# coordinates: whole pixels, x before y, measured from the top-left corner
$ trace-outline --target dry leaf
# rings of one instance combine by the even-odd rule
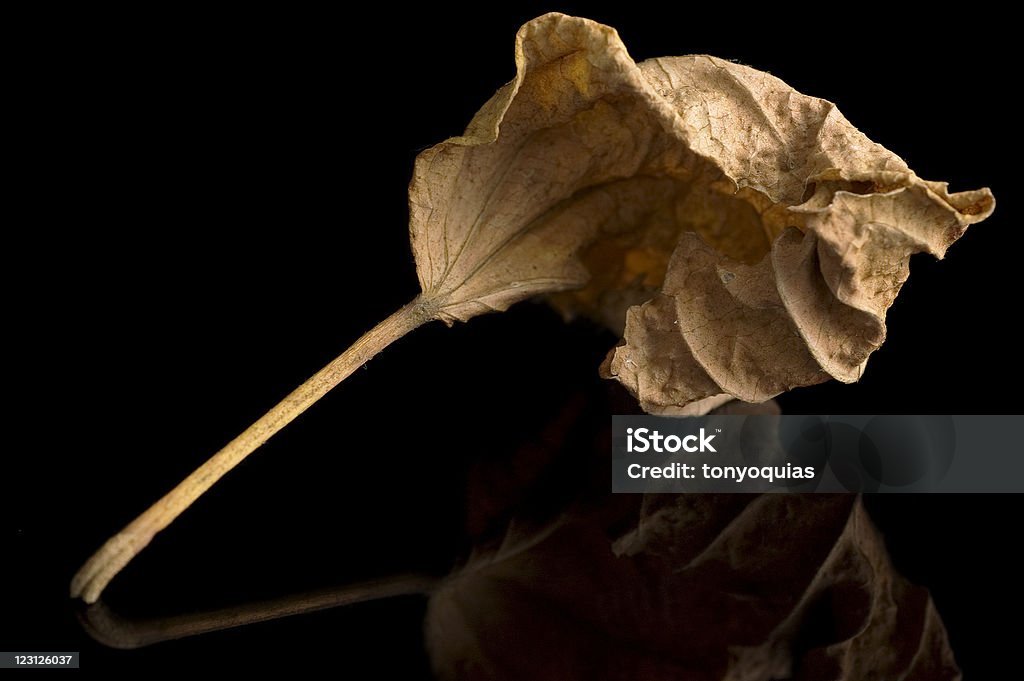
[[[830,103],[801,95],[773,76],[704,55],[633,62],[613,29],[584,19],[549,13],[522,26],[516,41],[517,76],[482,107],[464,133],[420,154],[409,191],[411,237],[422,293],[314,375],[102,547],[72,579],[71,594],[95,602],[107,583],[159,532],[228,471],[382,349],[421,324],[438,318],[450,324],[543,293],[567,314],[588,313],[624,332],[624,344],[611,352],[602,369],[636,395],[645,410],[656,413],[701,413],[734,397],[755,403],[793,387],[835,378],[856,381],[868,356],[884,340],[884,314],[906,277],[909,254],[925,250],[939,257],[970,223],[984,219],[995,205],[988,189],[949,195],[944,185],[920,180],[896,157],[855,130]]]
[[[587,20],[550,13],[526,24],[516,38],[517,77],[482,108],[464,133],[420,154],[410,190],[411,235],[424,302],[448,323],[507,306],[535,294],[585,287],[553,298],[562,311],[589,313],[624,331],[624,344],[611,353],[603,371],[623,383],[653,414],[701,411],[732,396],[752,402],[833,377],[849,382],[858,379],[868,356],[885,339],[884,314],[907,276],[909,255],[923,251],[939,257],[967,226],[989,215],[994,201],[987,190],[949,195],[944,185],[922,181],[897,157],[856,131],[830,102],[801,95],[776,78],[747,67],[705,56],[654,59],[635,65],[613,29]]]
[[[428,610],[425,635],[439,678],[455,680],[552,679],[557,681],[620,679],[759,681],[770,679],[959,679],[944,629],[926,592],[903,581],[893,572],[882,543],[857,497],[846,495],[649,495],[629,530],[612,540],[596,514],[574,511],[538,531],[512,525],[502,544],[495,551],[477,554],[433,595]]]

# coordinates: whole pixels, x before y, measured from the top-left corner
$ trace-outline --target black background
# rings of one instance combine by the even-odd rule
[[[804,93],[831,99],[866,135],[896,151],[925,179],[948,180],[955,191],[990,185],[999,201],[994,217],[970,229],[941,262],[920,255],[888,319],[889,338],[858,385],[829,384],[795,391],[780,400],[789,413],[1020,413],[1018,339],[1008,328],[1019,312],[1021,232],[1007,137],[1013,121],[999,42],[983,29],[999,20],[982,14],[896,22],[865,6],[829,16],[789,9],[747,14],[726,3],[667,11],[631,2],[610,10],[577,3],[485,7],[471,14],[431,6],[407,10],[383,3],[352,13],[321,15],[273,12],[55,15],[29,20],[13,67],[18,139],[28,152],[16,167],[15,191],[30,209],[16,220],[28,243],[5,254],[13,334],[28,343],[9,359],[23,405],[11,426],[30,428],[30,439],[9,444],[1,555],[8,574],[0,607],[0,650],[82,650],[83,668],[141,668],[241,664],[321,664],[349,675],[367,663],[382,677],[417,678],[428,674],[420,634],[422,598],[367,604],[125,652],[102,648],[80,633],[66,592],[73,570],[105,539],[351,341],[418,292],[407,238],[406,190],[416,152],[462,130],[479,105],[513,75],[513,37],[520,23],[553,8],[615,25],[634,58],[706,52],[770,71]],[[384,352],[232,474],[155,541],[107,591],[109,603],[135,613],[181,612],[409,570],[445,573],[464,552],[465,471],[488,429],[505,449],[535,430],[576,390],[604,390],[595,367],[615,339],[584,323],[566,325],[543,305],[528,303],[449,329],[433,323]],[[889,496],[867,500],[901,572],[931,589],[962,667],[978,679],[1011,663],[997,616],[1018,601],[1020,565],[1009,553],[1022,507],[1020,496]]]

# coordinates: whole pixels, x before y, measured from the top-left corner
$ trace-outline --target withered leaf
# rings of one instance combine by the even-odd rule
[[[510,305],[529,296],[574,290],[551,298],[566,314],[587,313],[624,332],[624,343],[608,356],[603,373],[622,382],[650,413],[701,412],[732,397],[760,402],[788,389],[833,378],[849,382],[861,376],[867,357],[885,340],[884,315],[907,276],[909,255],[924,251],[940,257],[969,224],[985,218],[995,205],[988,190],[950,194],[943,184],[921,181],[900,159],[856,130],[830,102],[802,95],[767,73],[707,56],[652,59],[636,65],[612,28],[584,19],[549,13],[522,26],[516,41],[517,76],[480,109],[464,134],[421,153],[410,188],[411,236],[426,309],[449,323]]]
[[[103,545],[72,579],[71,594],[95,602],[108,582],[164,528],[218,479],[382,349],[426,321],[439,319],[451,324],[543,293],[566,314],[590,314],[623,333],[623,342],[604,361],[603,374],[619,379],[649,413],[700,413],[735,397],[757,403],[790,388],[828,380],[855,381],[885,336],[884,315],[907,276],[909,255],[924,251],[940,257],[969,224],[984,219],[995,206],[989,190],[949,194],[944,184],[922,181],[901,160],[854,129],[829,102],[801,95],[767,73],[706,56],[653,59],[636,65],[613,29],[585,19],[550,13],[525,24],[516,38],[516,77],[481,108],[464,133],[420,154],[409,191],[411,239],[422,293],[310,378],[164,497]]]
[[[943,627],[925,590],[907,584],[893,571],[882,544],[857,496],[838,495],[648,495],[626,532],[609,534],[609,524],[598,514],[576,510],[537,530],[513,525],[497,550],[478,553],[431,597],[425,628],[431,658],[439,678],[465,680],[537,679],[546,680],[658,679],[748,681],[772,679],[959,679],[959,675]]]

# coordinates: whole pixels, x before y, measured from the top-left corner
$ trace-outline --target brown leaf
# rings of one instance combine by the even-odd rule
[[[603,372],[623,383],[650,413],[699,413],[734,397],[756,403],[791,388],[833,378],[854,382],[885,335],[884,314],[907,276],[909,255],[923,250],[939,257],[967,226],[986,217],[995,205],[988,189],[949,195],[944,185],[920,180],[901,160],[854,129],[831,103],[799,94],[769,74],[704,55],[633,62],[613,29],[584,19],[549,13],[522,26],[516,41],[517,75],[477,113],[464,134],[421,153],[410,188],[411,236],[426,310],[449,323],[508,306],[532,295],[557,293],[551,301],[567,314],[587,313],[624,332],[624,343],[610,354]]]
[[[442,679],[534,679],[539,680],[668,679],[746,681],[779,678],[856,680],[870,678],[959,679],[942,625],[925,590],[908,585],[893,572],[880,539],[857,498],[850,495],[649,495],[628,531],[612,539],[601,514],[577,510],[538,530],[513,525],[497,550],[477,553],[431,597],[425,631],[435,670]]]
[[[543,293],[566,314],[587,313],[624,332],[624,342],[607,356],[602,373],[619,380],[650,413],[701,413],[734,398],[758,403],[788,389],[833,378],[854,382],[885,335],[884,315],[907,276],[909,255],[923,251],[940,257],[971,223],[984,219],[995,206],[989,190],[949,194],[943,184],[921,181],[901,160],[854,129],[830,103],[801,95],[768,74],[710,57],[693,56],[633,62],[613,29],[584,19],[549,13],[522,26],[516,39],[516,77],[482,107],[464,133],[420,154],[409,191],[411,240],[423,294],[365,334],[101,547],[72,578],[71,593],[93,603],[109,581],[163,529],[218,479],[382,349],[430,319],[451,323]]]

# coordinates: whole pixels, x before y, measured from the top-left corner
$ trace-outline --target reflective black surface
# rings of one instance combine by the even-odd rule
[[[24,82],[25,136],[36,149],[23,175],[41,178],[30,251],[40,262],[12,291],[12,307],[32,344],[26,365],[40,368],[30,399],[29,440],[5,446],[6,486],[0,551],[7,574],[0,617],[0,649],[82,651],[82,668],[325,667],[343,672],[369,665],[383,678],[421,678],[429,673],[419,628],[425,601],[417,596],[364,604],[128,651],[106,649],[84,635],[66,592],[72,573],[96,547],[279,398],[418,291],[407,238],[406,189],[416,151],[460,131],[481,103],[513,74],[513,36],[520,23],[550,8],[518,4],[471,14],[428,8],[408,12],[382,7],[329,17],[260,15],[113,18],[93,15],[44,17],[26,28],[37,40],[17,73]],[[476,460],[508,456],[578,394],[608,397],[595,368],[615,338],[585,323],[567,326],[543,306],[528,304],[451,329],[434,323],[385,352],[239,468],[157,539],[111,586],[106,600],[125,614],[160,617],[401,572],[446,573],[465,553],[475,530],[466,480]],[[705,7],[699,20],[629,4],[606,10],[570,3],[558,7],[615,25],[635,58],[704,51],[769,70],[801,91],[833,100],[856,126],[900,155],[925,179],[948,180],[956,191],[991,185],[999,202],[993,219],[970,229],[943,262],[915,256],[910,279],[888,318],[889,336],[860,383],[801,389],[779,400],[788,413],[1020,413],[1020,401],[1002,386],[1022,384],[1014,341],[1002,320],[1016,307],[1021,236],[1004,135],[1015,116],[1002,100],[1001,44],[964,22],[902,25],[864,20],[822,18],[810,33],[785,16],[752,16],[737,34],[734,7]],[[1018,565],[1009,556],[1010,534],[1022,508],[1019,497],[893,496],[867,499],[901,572],[931,589],[962,667],[981,678],[1011,658],[997,643],[1005,630],[991,614],[1019,603]],[[548,490],[551,506],[567,491],[557,485]],[[56,297],[33,282],[56,281]]]

